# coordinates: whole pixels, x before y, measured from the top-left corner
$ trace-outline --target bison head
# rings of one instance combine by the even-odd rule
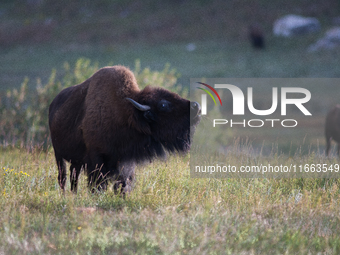
[[[187,152],[190,148],[191,140],[190,131],[193,130],[200,120],[200,105],[196,102],[191,102],[170,91],[160,88],[153,88],[148,86],[138,94],[135,100],[130,98],[126,98],[135,108],[132,121],[134,126],[143,133],[150,136],[150,138],[161,144],[164,148],[170,152],[178,151],[179,152]]]

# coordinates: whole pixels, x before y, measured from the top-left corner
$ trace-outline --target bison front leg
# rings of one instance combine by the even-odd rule
[[[92,192],[94,192],[97,190],[106,190],[107,188],[107,177],[108,173],[107,172],[107,168],[102,157],[98,155],[94,155],[96,156],[92,156],[90,162],[89,161],[87,165],[88,185]]]
[[[93,192],[97,190],[99,191],[108,189],[107,188],[107,182],[106,173],[105,175],[102,171],[104,170],[105,172],[105,168],[103,164],[101,165],[97,165],[90,169],[94,169],[88,174],[88,185],[90,188],[92,192]]]
[[[135,169],[136,165],[135,162],[126,162],[124,163],[119,163],[118,166],[119,174],[117,179],[114,185],[114,189],[116,193],[120,193],[124,196],[130,192],[131,192],[133,184],[134,178]]]

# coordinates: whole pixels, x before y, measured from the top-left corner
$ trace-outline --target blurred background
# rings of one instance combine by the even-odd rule
[[[189,84],[189,78],[202,77],[338,77],[340,72],[339,61],[339,49],[309,52],[308,47],[320,38],[330,28],[340,24],[340,3],[336,0],[287,0],[259,1],[239,0],[164,0],[128,1],[108,0],[86,1],[73,0],[1,0],[0,5],[0,90],[20,85],[26,75],[34,82],[35,78],[48,79],[51,68],[61,68],[65,61],[73,63],[80,57],[87,57],[103,66],[109,64],[123,64],[133,67],[135,59],[141,59],[141,66],[148,66],[153,69],[162,69],[165,63],[170,63],[181,75],[179,81],[184,84]],[[288,38],[273,36],[273,23],[279,18],[289,14],[318,18],[322,28],[316,32]],[[265,49],[252,49],[249,39],[249,27],[255,25],[261,28],[265,41]]]
[[[253,78],[262,77],[289,78],[317,77],[330,78],[340,77],[340,35],[336,31],[340,23],[340,2],[336,0],[271,0],[250,1],[246,0],[163,0],[127,1],[109,0],[92,1],[88,0],[2,0],[0,4],[0,108],[2,115],[0,121],[2,126],[7,125],[7,129],[0,129],[0,136],[19,125],[3,120],[17,117],[18,121],[32,119],[28,125],[33,133],[46,128],[46,119],[35,120],[37,116],[47,114],[48,104],[54,94],[62,87],[73,84],[64,82],[63,86],[44,91],[40,90],[51,81],[51,70],[56,69],[52,81],[64,78],[81,58],[85,58],[99,68],[111,64],[123,64],[134,70],[148,68],[162,73],[165,67],[175,79],[174,84],[183,88],[189,86],[190,78],[206,77],[210,78],[229,77]],[[309,31],[295,29],[293,35],[283,36],[273,32],[275,22],[286,15],[295,15],[316,19],[318,23],[316,28]],[[306,128],[313,126],[312,141],[323,146],[324,141],[315,141],[323,136],[323,118],[327,111],[337,100],[338,93],[330,91],[320,97],[321,102],[317,103],[315,123],[307,123]],[[22,99],[32,90],[51,96],[37,106],[40,110],[28,112],[29,102]],[[330,30],[334,31],[330,46],[322,39],[328,36]],[[13,105],[23,112],[18,114],[9,110]],[[80,82],[88,76],[81,76],[73,82]],[[235,138],[249,134],[228,134]],[[15,105],[21,98],[24,102],[19,106]],[[325,101],[328,96],[332,98],[327,105]],[[19,94],[23,83],[25,91]],[[157,79],[151,79],[158,87]],[[326,89],[320,87],[320,94]],[[301,132],[297,136],[304,138]],[[24,138],[31,139],[34,135]],[[288,149],[291,143],[287,142]]]

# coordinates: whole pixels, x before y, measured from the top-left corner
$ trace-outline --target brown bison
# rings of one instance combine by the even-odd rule
[[[66,176],[66,169],[65,160],[70,162],[70,174],[71,190],[76,192],[78,179],[81,169],[86,169],[88,178],[88,184],[92,189],[105,190],[109,179],[115,180],[114,189],[123,193],[130,192],[136,164],[157,157],[163,157],[166,152],[189,152],[192,132],[200,120],[200,105],[196,102],[191,102],[168,90],[148,86],[140,90],[133,74],[130,70],[122,66],[114,66],[101,69],[83,83],[63,89],[52,102],[49,108],[49,127],[59,173],[58,180],[61,189],[65,190]]]
[[[340,105],[337,105],[331,109],[327,115],[326,120],[325,128],[326,144],[326,153],[327,157],[329,154],[331,144],[331,140],[333,140],[338,143],[337,150],[338,155],[339,155],[340,149],[339,145],[340,141]]]

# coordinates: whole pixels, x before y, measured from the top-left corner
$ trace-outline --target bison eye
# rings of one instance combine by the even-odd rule
[[[171,103],[166,100],[161,100],[158,104],[158,109],[161,111],[167,112],[171,111]]]

